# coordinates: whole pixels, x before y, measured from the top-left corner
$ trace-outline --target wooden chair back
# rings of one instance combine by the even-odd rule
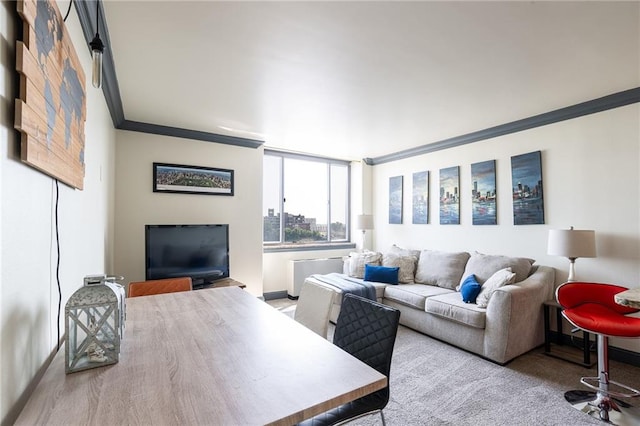
[[[135,297],[149,295],[185,291],[192,291],[192,279],[189,277],[181,277],[175,278],[143,281],[137,282],[130,282],[128,290],[128,297]]]

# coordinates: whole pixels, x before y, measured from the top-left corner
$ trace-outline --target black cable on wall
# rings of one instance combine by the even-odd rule
[[[59,228],[58,214],[59,194],[59,181],[55,179],[56,188],[55,209],[54,211],[55,217],[56,249],[57,249],[56,270],[56,278],[58,294],[57,317],[57,351],[61,350],[60,349],[61,333],[60,326],[62,293],[59,274],[60,266],[60,251]],[[62,21],[66,22],[70,12],[73,0],[70,0],[68,8]]]
[[[55,223],[56,245],[57,250],[56,269],[56,278],[58,293],[57,321],[57,350],[61,349],[60,348],[60,344],[61,332],[60,328],[61,306],[61,301],[62,297],[60,279],[59,275],[60,265],[60,251],[59,228],[58,214],[59,194],[59,182],[56,178],[55,182],[56,184],[56,189],[55,208],[54,212],[55,216]]]
[[[71,8],[72,4],[73,4],[73,0],[71,0],[69,3],[69,5],[66,13],[63,19],[63,20],[65,23],[67,18],[68,18]]]

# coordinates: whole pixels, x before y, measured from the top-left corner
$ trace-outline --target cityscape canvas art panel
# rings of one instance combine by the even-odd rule
[[[511,157],[512,181],[513,214],[514,218],[514,225],[537,224],[545,224],[544,213],[543,190],[541,160],[541,152],[538,151]]]
[[[445,168],[440,170],[440,224],[460,224],[459,174],[459,169],[458,165],[453,167]]]
[[[424,171],[422,172],[417,172],[413,174],[413,197],[412,212],[413,210],[412,221],[413,224],[428,224],[429,219],[428,215],[429,197],[429,171]]]
[[[394,177],[389,177],[389,224],[402,224],[402,217],[403,209],[402,211],[403,199],[403,176],[398,176]]]
[[[496,194],[496,173],[495,160],[491,160],[472,164],[471,167],[472,197],[472,221],[473,225],[493,225],[497,224]]]
[[[153,163],[153,192],[182,193],[200,194],[213,195],[226,195],[233,196],[234,187],[234,174],[233,170],[196,166],[190,166],[171,164]]]

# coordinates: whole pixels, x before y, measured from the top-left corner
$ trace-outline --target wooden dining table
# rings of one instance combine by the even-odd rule
[[[127,299],[126,324],[118,363],[65,375],[63,348],[58,352],[17,420],[16,425],[122,425],[126,424],[167,425],[290,425],[380,389],[387,385],[386,377],[239,287],[225,287],[156,295]]]

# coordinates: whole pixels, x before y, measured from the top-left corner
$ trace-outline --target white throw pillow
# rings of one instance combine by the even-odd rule
[[[350,271],[350,257],[348,256],[344,256],[342,257],[343,263],[343,269],[342,273],[345,275],[349,275]]]
[[[481,290],[476,299],[477,307],[486,308],[493,293],[499,288],[503,286],[514,282],[516,274],[512,272],[511,268],[508,267],[495,272],[492,276],[488,278],[482,286]]]
[[[349,276],[357,278],[364,278],[364,272],[366,264],[375,265],[379,266],[382,258],[382,254],[378,252],[372,252],[369,251],[360,253],[356,252],[351,252],[349,256],[350,257],[349,264]]]

